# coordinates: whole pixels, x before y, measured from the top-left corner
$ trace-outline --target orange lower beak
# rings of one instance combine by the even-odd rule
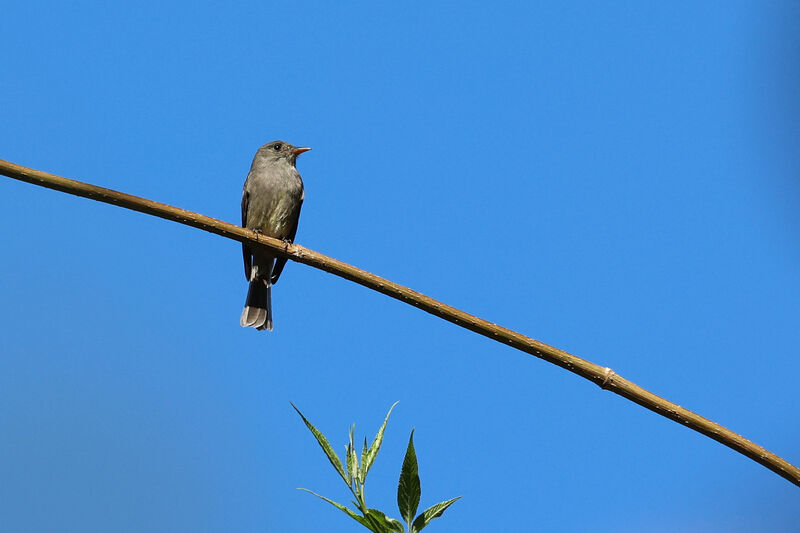
[[[292,151],[294,155],[298,155],[308,151],[312,149],[309,147],[298,147],[300,148],[296,148]]]

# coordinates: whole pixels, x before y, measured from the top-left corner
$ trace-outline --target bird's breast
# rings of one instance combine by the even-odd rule
[[[276,238],[287,238],[296,224],[304,194],[302,181],[296,171],[283,176],[262,178],[258,176],[251,176],[246,186],[249,197],[249,203],[247,217],[247,228],[256,229],[269,236]]]

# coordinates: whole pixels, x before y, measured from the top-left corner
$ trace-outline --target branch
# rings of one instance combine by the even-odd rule
[[[654,412],[703,434],[752,459],[800,487],[800,470],[785,460],[724,427],[642,388],[617,374],[609,368],[600,366],[543,343],[450,306],[405,287],[350,265],[296,244],[289,244],[213,218],[158,202],[65,178],[0,160],[0,174],[25,182],[141,212],[204,230],[233,240],[266,247],[283,257],[326,271],[411,305],[450,322],[554,364],[593,382],[602,388],[624,397]]]

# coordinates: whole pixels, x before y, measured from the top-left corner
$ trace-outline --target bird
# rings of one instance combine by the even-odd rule
[[[257,150],[243,187],[241,208],[242,227],[292,244],[296,235],[301,208],[305,197],[303,181],[296,167],[296,160],[299,155],[312,149],[308,147],[296,147],[284,141],[278,140],[263,145]],[[286,263],[286,258],[278,257],[266,248],[258,247],[252,248],[246,243],[242,243],[245,275],[249,285],[245,305],[240,318],[241,326],[270,331],[274,329],[271,301],[271,287],[277,282]]]

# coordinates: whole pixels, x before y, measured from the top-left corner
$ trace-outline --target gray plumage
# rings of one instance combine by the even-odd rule
[[[283,141],[273,141],[260,147],[255,156],[243,188],[242,205],[242,226],[268,236],[292,243],[296,234],[300,212],[304,196],[303,182],[295,166],[297,156],[311,148],[297,148]],[[247,298],[240,320],[241,327],[255,327],[259,330],[273,330],[273,321],[271,305],[271,286],[277,282],[286,262],[286,258],[277,258],[266,249],[251,249],[243,242],[243,251],[245,275],[249,283]]]

